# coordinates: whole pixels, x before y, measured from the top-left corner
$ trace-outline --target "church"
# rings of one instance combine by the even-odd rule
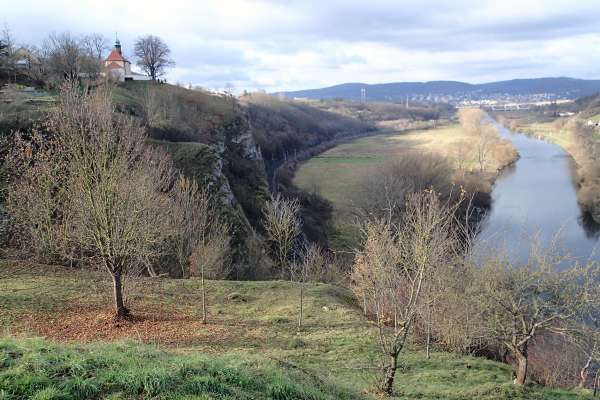
[[[148,76],[131,71],[131,63],[123,56],[120,42],[117,38],[114,47],[108,56],[104,61],[104,65],[107,76],[120,82],[134,80],[148,80],[152,79]]]

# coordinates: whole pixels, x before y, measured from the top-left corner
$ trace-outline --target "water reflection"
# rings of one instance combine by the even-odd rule
[[[600,239],[600,226],[582,212],[577,202],[576,189],[573,178],[574,163],[571,157],[559,146],[521,134],[514,134],[500,126],[502,135],[513,143],[521,157],[515,164],[507,168],[497,180],[492,193],[492,206],[482,225],[477,245],[480,249],[494,248],[504,250],[514,262],[525,262],[529,256],[531,242],[535,237],[543,245],[549,245],[559,235],[558,246],[573,257],[585,261],[589,258],[600,260],[600,255],[595,251]]]

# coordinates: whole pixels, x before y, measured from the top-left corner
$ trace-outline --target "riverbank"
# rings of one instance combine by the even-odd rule
[[[535,118],[532,116],[506,114],[502,115],[496,114],[493,118],[508,129],[514,132],[517,132],[536,137],[558,145],[574,156],[570,151],[572,147],[572,140],[568,119],[560,118]]]
[[[294,179],[294,184],[305,190],[315,191],[334,204],[334,231],[332,235],[332,247],[339,251],[351,251],[356,244],[358,229],[354,224],[356,209],[365,195],[363,184],[376,169],[389,162],[412,153],[434,154],[448,160],[452,169],[453,181],[458,182],[470,181],[477,189],[479,201],[483,207],[489,207],[489,198],[494,182],[503,168],[517,160],[517,156],[501,163],[495,160],[485,163],[483,172],[473,156],[467,154],[471,138],[457,123],[449,123],[428,129],[422,129],[371,136],[338,145],[308,160],[300,165]]]
[[[592,128],[587,128],[584,121],[578,116],[567,118],[558,118],[542,117],[520,113],[514,114],[495,115],[496,119],[513,131],[523,133],[555,144],[563,148],[573,159],[575,163],[575,180],[577,188],[577,195],[578,201],[583,210],[595,223],[600,224],[600,175],[599,170],[600,164],[596,148],[600,141],[600,134]]]

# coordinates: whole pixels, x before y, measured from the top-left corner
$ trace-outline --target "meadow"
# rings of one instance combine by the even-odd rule
[[[139,278],[129,282],[127,294],[135,318],[115,323],[107,306],[110,284],[103,274],[13,261],[1,261],[0,324],[5,334],[0,341],[0,398],[5,399],[296,399],[364,399],[379,398],[371,389],[379,372],[375,327],[362,316],[349,291],[327,284],[307,284],[305,303],[305,326],[298,332],[296,323],[298,287],[294,283],[281,281],[256,282],[208,281],[209,322],[205,326],[201,322],[199,281],[152,278]],[[531,384],[521,388],[511,383],[511,366],[484,359],[433,351],[430,360],[416,343],[403,356],[394,399],[568,399],[589,398],[583,392],[548,389]]]
[[[462,153],[465,143],[472,140],[457,122],[428,129],[370,136],[339,145],[303,163],[297,171],[294,182],[298,187],[310,191],[315,191],[333,203],[335,211],[334,220],[335,230],[332,234],[332,245],[336,250],[350,251],[356,244],[357,228],[354,224],[354,210],[364,194],[363,183],[373,170],[385,163],[401,157],[411,152],[436,154],[448,158],[458,170],[456,159],[466,156]],[[492,182],[501,166],[490,161],[483,175],[488,181]],[[463,162],[462,168],[467,171],[477,169],[477,163],[471,158]]]
[[[553,122],[532,122],[523,125],[519,130],[523,131],[525,133],[531,134],[560,146],[566,150],[569,151],[571,144],[571,136],[567,128],[558,126]]]
[[[458,124],[440,128],[366,137],[339,145],[311,159],[302,165],[298,170],[294,181],[299,187],[310,190],[316,189],[326,198],[334,203],[338,211],[346,211],[352,207],[360,193],[360,187],[362,180],[372,168],[385,162],[401,156],[410,151],[417,151],[449,153],[449,144],[465,138]]]

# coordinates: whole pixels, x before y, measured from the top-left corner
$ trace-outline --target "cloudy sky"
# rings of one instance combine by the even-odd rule
[[[168,81],[219,89],[232,82],[237,91],[262,89],[272,91],[312,88],[348,82],[378,83],[403,81],[460,80],[475,83],[524,77],[567,76],[582,78],[600,78],[600,0],[473,0],[414,0],[161,0],[51,0],[0,0],[0,23],[7,23],[19,43],[40,44],[47,33],[68,31],[74,34],[98,32],[113,40],[117,31],[127,56],[131,52],[136,36],[152,33],[163,38],[171,48],[177,65],[168,74]]]

